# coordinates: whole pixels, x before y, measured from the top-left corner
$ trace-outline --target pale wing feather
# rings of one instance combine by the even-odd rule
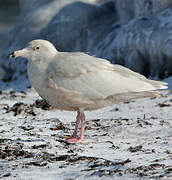
[[[99,58],[93,57],[83,53],[60,53],[49,65],[48,72],[50,73],[57,85],[66,89],[74,91],[81,95],[91,99],[103,99],[109,96],[114,95],[120,93],[134,92],[143,91],[155,90],[156,89],[145,77],[126,68],[119,65],[114,65],[110,63],[106,60]]]
[[[54,70],[58,76],[63,77],[76,77],[82,74],[86,74],[85,73],[98,71],[101,69],[112,69],[114,65],[112,65],[109,61],[99,58],[94,57],[87,54],[78,52],[79,53],[67,53],[63,52],[65,53],[58,53],[56,57],[54,59],[50,64],[51,68],[54,69]]]

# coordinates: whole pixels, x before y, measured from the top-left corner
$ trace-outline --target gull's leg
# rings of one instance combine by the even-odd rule
[[[85,124],[85,115],[83,111],[81,110],[78,111],[77,119],[74,132],[72,138],[68,139],[67,140],[68,143],[73,143],[80,142],[84,140],[84,136]],[[81,132],[80,137],[78,137],[77,132],[80,121],[81,121]]]
[[[80,141],[82,141],[84,140],[84,138],[85,124],[85,115],[83,111],[81,114],[81,130],[80,139],[79,137]]]
[[[80,122],[81,118],[81,114],[80,111],[77,111],[78,114],[77,115],[76,120],[77,118],[76,123],[74,133],[73,132],[72,138],[78,138],[78,137],[77,133]]]

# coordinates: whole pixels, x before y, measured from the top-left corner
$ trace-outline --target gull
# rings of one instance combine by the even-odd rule
[[[154,90],[167,89],[167,83],[159,81],[150,80],[140,74],[120,65],[112,64],[107,60],[91,56],[81,52],[60,52],[48,41],[39,39],[29,42],[28,45],[23,49],[15,51],[9,56],[14,58],[23,57],[28,59],[27,69],[28,73],[28,77],[32,85],[41,97],[47,100],[47,102],[57,109],[71,111],[77,111],[76,124],[72,137],[66,140],[69,143],[74,143],[84,141],[85,117],[84,111],[90,111],[133,99],[139,98],[160,96],[160,93]],[[81,125],[80,135],[78,135],[78,130],[80,123]]]

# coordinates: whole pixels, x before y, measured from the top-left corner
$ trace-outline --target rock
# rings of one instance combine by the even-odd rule
[[[26,15],[26,14],[34,9],[39,7],[40,6],[45,4],[50,3],[53,1],[59,1],[57,0],[28,0],[30,1],[26,0],[19,0],[20,10],[21,8],[22,15]],[[102,4],[107,2],[111,0],[83,0],[83,1],[94,4]]]
[[[49,25],[40,32],[37,38],[41,38],[49,40],[54,44],[59,51],[83,51],[91,53],[91,54],[100,56],[97,51],[98,49],[97,47],[100,42],[104,40],[107,35],[112,31],[111,25],[116,18],[116,14],[113,11],[109,12],[106,8],[85,3],[81,2],[75,2],[66,6],[57,13],[49,23]]]
[[[0,6],[6,6],[17,5],[18,4],[18,0],[0,0]]]
[[[127,0],[123,1],[119,0],[115,0],[116,4],[118,15],[122,24],[124,24],[128,22],[134,18],[136,18],[140,16],[148,16],[160,11],[171,6],[172,4],[172,0]]]
[[[26,0],[19,0],[19,4],[21,13],[21,16],[25,16],[26,14],[30,12],[34,9],[38,8],[38,7],[50,2],[51,1],[55,1],[53,0],[28,0],[30,1]]]
[[[172,32],[171,34],[172,26],[171,20],[172,16],[172,8],[170,8],[162,11],[151,16],[143,17],[139,17],[130,22],[125,25],[118,31],[117,35],[114,39],[114,41],[108,46],[113,47],[115,54],[115,62],[123,65],[148,77],[149,76],[156,78],[157,77],[162,79],[172,75],[172,63],[170,59],[172,58],[172,52],[168,50],[171,49],[172,39]]]
[[[3,68],[7,72],[4,77],[5,80],[15,80],[22,75],[22,76],[26,76],[26,65],[27,61],[9,61],[8,55],[13,51],[20,48],[24,47],[27,43],[33,39],[41,38],[42,39],[47,39],[54,43],[57,49],[71,51],[80,50],[87,51],[88,42],[89,38],[93,35],[91,31],[89,32],[87,28],[89,27],[94,30],[94,33],[97,32],[96,25],[98,29],[100,27],[98,35],[95,37],[101,39],[110,31],[107,26],[111,26],[113,19],[115,19],[115,12],[108,11],[109,5],[107,8],[105,5],[101,6],[98,6],[82,2],[75,2],[75,0],[60,0],[56,1],[53,1],[47,4],[42,5],[28,13],[16,26],[12,32],[10,41],[7,49],[4,53],[1,60],[1,64]],[[102,23],[106,24],[106,29],[101,25]],[[105,18],[109,18],[107,22],[104,22]]]
[[[46,0],[33,0],[29,1],[30,6],[34,7],[30,9],[27,0],[20,0],[20,7],[23,8],[21,21],[13,29],[9,43],[0,61],[3,69],[6,73],[3,79],[8,80],[16,80],[20,78],[26,79],[26,65],[27,61],[20,61],[20,59],[16,61],[9,61],[8,56],[11,51],[24,47],[31,40],[40,38],[49,40],[55,45],[58,50],[63,51],[83,51],[96,56],[105,58],[111,61],[111,62],[121,64],[130,68],[135,71],[154,78],[165,78],[172,75],[172,63],[170,59],[172,58],[171,48],[172,40],[171,35],[172,25],[171,21],[172,15],[172,0],[126,0],[125,4],[120,0],[113,0],[109,1],[99,0],[84,0],[80,1],[72,0],[52,0],[54,1]]]

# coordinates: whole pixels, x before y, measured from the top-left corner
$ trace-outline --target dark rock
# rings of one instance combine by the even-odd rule
[[[33,154],[27,151],[23,150],[23,146],[20,144],[12,145],[14,144],[7,144],[6,146],[6,143],[4,147],[4,145],[1,145],[0,150],[0,158],[3,159],[9,160],[13,160],[21,158],[29,158],[33,157]]]
[[[171,105],[172,104],[160,103],[157,105],[161,108],[166,107],[170,107]]]
[[[142,151],[144,151],[142,149],[142,145],[138,145],[140,146],[131,147],[130,146],[128,150],[133,153],[133,152]]]
[[[4,174],[0,177],[7,177],[11,176],[11,173],[8,172]]]
[[[30,115],[35,116],[37,115],[35,113],[32,106],[25,104],[22,102],[17,102],[19,103],[15,103],[12,107],[7,106],[9,105],[3,107],[4,110],[5,108],[6,112],[6,113],[13,112],[14,112],[14,116],[16,116],[22,113],[23,112]]]
[[[1,8],[3,6],[8,6],[17,5],[18,4],[18,0],[0,0],[0,4]]]
[[[53,109],[49,103],[44,99],[38,99],[30,106],[33,107],[40,108],[44,110],[52,110]]]

